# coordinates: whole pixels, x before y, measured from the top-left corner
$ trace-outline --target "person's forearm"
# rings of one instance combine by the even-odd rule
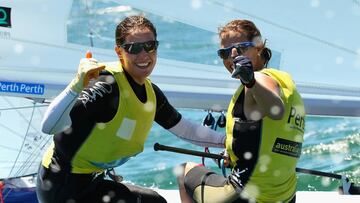
[[[252,88],[248,88],[246,93],[251,95],[250,96],[254,101],[255,102],[257,107],[261,110],[264,115],[269,117],[273,119],[280,119],[283,117],[284,111],[284,105],[282,100],[278,93],[274,90],[265,87],[262,83],[258,82],[256,82],[254,86]]]
[[[181,120],[176,125],[169,129],[168,130],[180,138],[184,140],[200,146],[224,148],[225,146],[225,134],[220,133],[203,126],[199,124],[196,124],[190,121],[183,118],[181,118]]]
[[[47,134],[54,134],[65,130],[69,127],[71,126],[71,120],[69,115],[71,110],[75,103],[79,95],[75,92],[67,88],[53,100],[46,111],[42,121],[41,124],[42,131]]]

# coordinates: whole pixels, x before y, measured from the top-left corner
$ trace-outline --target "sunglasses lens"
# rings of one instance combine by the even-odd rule
[[[150,52],[152,52],[156,50],[158,45],[158,42],[156,41],[149,41],[144,43],[144,47],[145,51],[149,53]]]
[[[227,48],[221,49],[218,50],[218,56],[223,59],[227,59],[229,57],[232,47],[231,48]]]
[[[132,44],[128,50],[128,53],[133,54],[137,54],[141,52],[142,50],[142,44],[138,43],[133,43],[135,44]]]
[[[158,46],[158,41],[147,41],[149,42],[137,43],[123,44],[122,46],[126,51],[127,52],[131,54],[139,54],[143,49],[148,53],[152,52],[156,50]]]
[[[254,45],[254,43],[252,42],[242,42],[235,45],[225,48],[219,49],[218,52],[217,51],[219,57],[223,59],[228,59],[230,56],[233,48],[235,48],[237,52],[237,54],[242,55],[249,47],[253,47]]]

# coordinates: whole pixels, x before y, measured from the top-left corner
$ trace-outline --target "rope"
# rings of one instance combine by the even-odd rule
[[[258,20],[273,26],[287,31],[303,37],[312,40],[329,46],[336,49],[341,50],[350,54],[354,55],[358,55],[357,51],[348,48],[328,41],[322,39],[311,35],[291,28],[286,26],[284,26],[268,19],[269,18],[263,18],[247,12],[241,10],[237,8],[216,0],[208,0],[208,2],[212,3],[221,7],[234,11],[234,12],[249,16],[250,17]]]
[[[20,155],[25,144],[25,141],[27,137],[28,133],[29,130],[31,125],[31,121],[32,121],[35,109],[35,104],[34,102],[34,106],[32,110],[31,116],[29,122],[29,124],[26,131],[25,136],[22,143],[21,147],[18,154],[12,167],[8,176],[10,176],[13,170]]]

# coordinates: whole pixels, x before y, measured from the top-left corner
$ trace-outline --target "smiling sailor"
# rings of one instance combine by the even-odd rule
[[[143,16],[129,16],[119,23],[116,29],[116,43],[115,50],[120,62],[117,66],[106,66],[99,63],[89,55],[80,61],[77,75],[69,85],[60,95],[56,97],[47,110],[43,119],[42,126],[43,133],[54,134],[53,143],[44,155],[38,174],[37,189],[38,198],[42,203],[55,202],[113,202],[140,203],[138,202],[159,203],[167,201],[153,190],[104,178],[105,171],[121,165],[143,151],[145,142],[154,121],[163,127],[186,141],[203,146],[223,147],[225,142],[225,134],[220,134],[199,124],[194,124],[183,118],[180,113],[171,106],[162,91],[147,78],[152,72],[156,64],[158,44],[156,30],[152,23]],[[90,78],[98,78],[93,82],[89,83]]]

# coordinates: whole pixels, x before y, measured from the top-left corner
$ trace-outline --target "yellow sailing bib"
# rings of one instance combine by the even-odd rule
[[[301,146],[303,141],[303,137],[305,125],[305,111],[303,102],[289,74],[275,69],[264,69],[261,72],[273,78],[278,84],[281,90],[281,97],[285,106],[285,112],[284,117],[280,120],[273,120],[265,116],[261,122],[261,129],[260,146],[256,164],[246,185],[242,194],[249,197],[256,197],[256,202],[274,202],[288,200],[292,198],[296,190],[296,175],[295,170],[297,162],[301,153]],[[233,147],[233,132],[235,119],[232,113],[236,102],[244,87],[240,86],[232,98],[228,108],[226,130],[227,137],[226,142],[226,148],[230,156],[233,165],[236,165],[239,158],[235,155]],[[245,138],[242,142],[246,142]]]
[[[156,108],[156,97],[150,81],[146,79],[145,86],[147,96],[147,100],[144,104],[139,100],[133,91],[123,71],[121,65],[119,68],[115,67],[106,67],[106,69],[114,75],[119,88],[120,93],[119,104],[117,112],[113,119],[107,123],[98,123],[75,155],[72,161],[72,173],[85,173],[98,172],[108,168],[119,166],[125,162],[131,157],[143,151],[145,141],[150,130],[154,119]]]

